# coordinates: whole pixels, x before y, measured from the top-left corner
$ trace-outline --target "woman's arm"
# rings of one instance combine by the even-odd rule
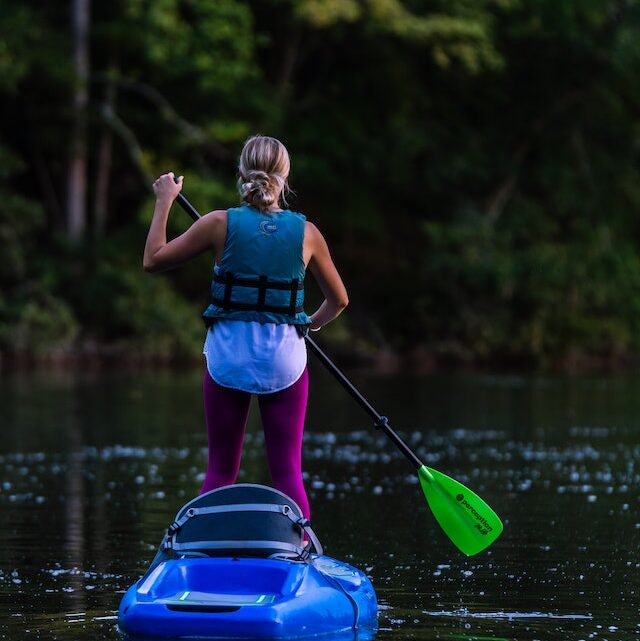
[[[165,271],[172,268],[209,249],[217,249],[220,234],[226,235],[226,211],[216,211],[204,216],[190,226],[183,234],[167,243],[166,228],[169,212],[173,202],[182,187],[182,176],[176,184],[172,172],[161,176],[154,182],[154,191],[156,195],[156,204],[144,251],[143,264],[144,269],[149,272]]]
[[[336,318],[347,306],[349,301],[346,289],[338,272],[332,260],[326,241],[318,229],[311,223],[307,222],[305,232],[305,242],[308,236],[310,255],[308,265],[326,299],[310,317],[312,321],[311,329],[315,331]]]

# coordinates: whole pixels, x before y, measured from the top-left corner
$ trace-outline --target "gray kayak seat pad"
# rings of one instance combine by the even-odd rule
[[[161,548],[165,553],[180,554],[203,553],[216,556],[227,555],[260,556],[265,557],[281,555],[308,558],[313,545],[317,554],[322,555],[323,551],[320,542],[296,503],[284,494],[272,488],[254,484],[236,484],[213,490],[193,499],[180,509],[162,541]],[[305,534],[310,543],[304,545]]]

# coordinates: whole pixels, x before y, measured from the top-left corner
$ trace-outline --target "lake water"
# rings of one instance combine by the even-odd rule
[[[373,377],[355,373],[352,379],[426,463],[471,487],[494,507],[505,523],[504,535],[488,550],[473,558],[462,557],[443,535],[431,515],[411,467],[327,373],[314,368],[304,454],[314,527],[329,554],[364,569],[373,581],[381,606],[378,639],[640,640],[639,592],[640,588],[640,377],[583,378],[492,376],[475,374]],[[166,527],[180,506],[198,492],[206,462],[206,443],[200,399],[200,372],[92,373],[4,374],[0,379],[0,402],[2,421],[0,511],[0,638],[5,639],[116,639],[116,612],[123,591],[143,573]],[[269,483],[259,420],[254,407],[250,419],[240,482]]]

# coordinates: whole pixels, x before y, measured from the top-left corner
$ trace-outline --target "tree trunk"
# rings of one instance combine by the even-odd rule
[[[68,181],[68,193],[66,219],[68,237],[77,241],[83,236],[86,226],[87,154],[87,123],[89,60],[88,38],[89,22],[89,0],[72,0],[74,59],[74,88],[72,114],[73,120],[70,145],[70,159]]]
[[[112,143],[113,135],[111,127],[106,122],[102,131],[98,154],[98,162],[96,171],[95,186],[94,215],[94,235],[98,238],[103,235],[106,225],[108,210],[108,191],[112,161]],[[115,65],[112,65],[109,79],[106,84],[104,106],[108,111],[114,111],[116,98],[116,83],[114,78],[117,73]]]

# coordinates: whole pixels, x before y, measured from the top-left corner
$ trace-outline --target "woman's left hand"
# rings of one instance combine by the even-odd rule
[[[170,172],[160,176],[153,184],[153,189],[157,200],[160,201],[173,202],[182,188],[183,180],[183,176],[178,177],[177,182],[174,179],[174,172]]]

